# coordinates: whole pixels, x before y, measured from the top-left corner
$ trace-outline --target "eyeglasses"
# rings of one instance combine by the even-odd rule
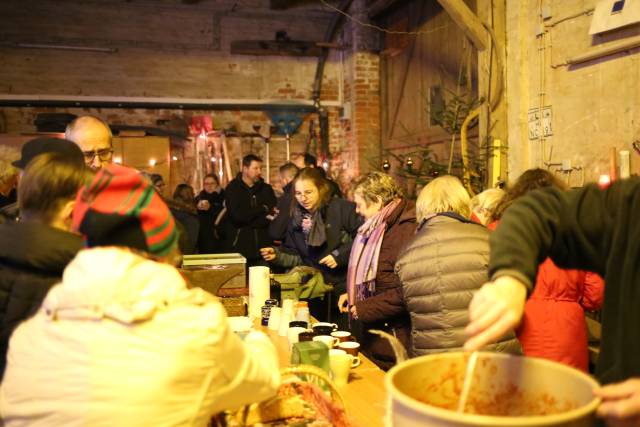
[[[110,148],[103,149],[83,152],[84,158],[85,158],[85,162],[90,163],[94,162],[96,155],[102,162],[109,161],[112,157],[114,150]]]

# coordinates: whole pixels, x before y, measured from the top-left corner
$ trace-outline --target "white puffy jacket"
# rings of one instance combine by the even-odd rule
[[[279,384],[277,353],[265,335],[253,332],[243,342],[230,330],[224,309],[216,298],[199,289],[188,289],[183,278],[175,268],[145,259],[127,251],[114,248],[96,248],[81,251],[65,270],[62,282],[51,289],[38,313],[17,328],[11,338],[6,372],[0,390],[0,412],[7,427],[22,426],[120,426],[206,426],[212,414],[267,398],[274,394]]]

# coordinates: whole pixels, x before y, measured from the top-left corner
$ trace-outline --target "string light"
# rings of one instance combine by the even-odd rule
[[[603,174],[604,175],[600,175],[598,181],[598,186],[603,189],[608,187],[611,183],[611,179],[609,175]]]
[[[379,31],[389,34],[417,35],[433,33],[446,28],[450,25],[444,25],[430,30],[412,31],[399,31],[386,29],[373,24],[363,22],[347,13],[328,3],[324,0],[320,0],[321,3],[327,7],[343,15],[352,21],[362,26],[372,28]]]
[[[155,167],[157,162],[156,159],[152,158],[149,161],[149,166],[151,167]]]
[[[212,156],[211,159],[212,162],[216,162],[216,158]]]
[[[178,159],[178,157],[177,156],[173,156],[172,159],[172,160],[177,161]]]
[[[115,164],[121,164],[122,162],[122,158],[119,156],[115,156],[113,160]]]

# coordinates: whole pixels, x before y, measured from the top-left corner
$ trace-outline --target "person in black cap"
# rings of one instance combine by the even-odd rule
[[[71,216],[77,191],[90,177],[82,159],[82,154],[78,147],[72,143],[68,152],[50,152],[34,156],[32,155],[48,144],[38,142],[25,144],[22,159],[14,164],[19,167],[26,166],[18,186],[18,203],[21,214],[21,221],[0,224],[0,316],[0,377],[4,369],[9,337],[16,326],[37,310],[50,287],[61,279],[63,270],[82,247],[82,240],[79,235],[70,232]],[[54,147],[64,146],[62,142]]]
[[[11,163],[16,167],[20,169],[25,169],[28,163],[40,154],[57,152],[62,154],[66,158],[73,162],[77,163],[78,168],[84,166],[84,157],[81,151],[76,144],[71,141],[65,139],[46,137],[40,137],[29,141],[24,144],[21,151],[21,158]]]
[[[66,159],[73,163],[78,168],[84,169],[84,157],[81,151],[76,144],[68,140],[49,137],[38,137],[27,142],[22,146],[21,153],[21,158],[13,162],[12,165],[20,170],[24,170],[30,161],[39,155],[46,153],[60,153]],[[18,202],[4,206],[0,211],[0,216],[7,222],[13,222],[18,220],[19,215]]]

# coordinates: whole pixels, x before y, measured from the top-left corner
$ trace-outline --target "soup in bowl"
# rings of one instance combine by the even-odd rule
[[[460,352],[437,354],[419,357],[399,364],[386,375],[386,388],[391,398],[388,416],[392,426],[410,427],[415,426],[550,426],[594,426],[595,411],[600,402],[591,391],[599,384],[587,374],[562,364],[542,359],[483,352],[479,353],[464,413],[456,412],[463,384],[467,361],[470,354]]]

